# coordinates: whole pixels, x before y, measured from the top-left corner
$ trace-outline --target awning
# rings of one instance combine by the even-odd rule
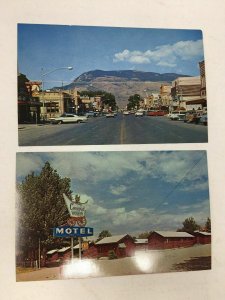
[[[206,99],[197,99],[199,100],[194,100],[186,101],[187,106],[188,105],[195,104],[199,104],[206,105],[207,102]]]

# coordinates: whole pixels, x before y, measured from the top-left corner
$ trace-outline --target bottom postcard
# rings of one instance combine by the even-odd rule
[[[16,184],[16,281],[31,281],[130,275],[190,271],[211,269],[211,227],[207,156],[206,151],[118,151],[114,152],[35,152],[17,153]]]

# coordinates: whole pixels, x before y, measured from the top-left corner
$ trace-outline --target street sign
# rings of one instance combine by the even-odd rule
[[[53,236],[56,237],[80,237],[93,236],[93,228],[89,227],[85,227],[69,226],[60,226],[53,228]]]

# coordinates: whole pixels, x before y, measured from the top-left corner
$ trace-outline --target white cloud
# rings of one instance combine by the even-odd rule
[[[203,44],[201,40],[194,41],[190,40],[188,41],[180,41],[176,43],[171,45],[169,44],[156,47],[154,50],[148,50],[143,52],[141,51],[131,51],[126,49],[121,52],[115,54],[113,61],[116,62],[126,61],[131,63],[142,64],[156,63],[157,65],[171,67],[176,67],[178,59],[185,60],[190,60],[196,57],[203,57]]]
[[[205,152],[199,151],[183,151],[161,152],[153,152],[140,151],[136,152],[83,152],[61,153],[48,153],[48,159],[54,169],[58,171],[61,176],[68,177],[77,181],[86,181],[95,184],[110,180],[122,180],[128,175],[133,174],[132,177],[135,182],[140,181],[147,177],[150,179],[158,179],[162,182],[171,183],[175,183],[183,179],[183,187],[192,185],[196,189],[202,189],[207,188],[207,163],[205,157]],[[40,170],[43,166],[45,161],[40,153],[35,154],[29,153],[24,154],[20,153],[17,158],[17,176],[26,176],[29,172]],[[130,179],[129,183],[125,184],[121,182],[121,184],[111,184],[109,191],[115,195],[122,195],[132,184],[132,179]]]
[[[25,176],[33,172],[41,169],[41,168],[44,164],[42,160],[39,156],[33,156],[32,154],[26,153],[18,153],[17,155],[17,159],[16,163],[17,167],[17,176]]]
[[[113,201],[116,203],[119,204],[127,203],[131,201],[131,199],[129,198],[119,198]]]
[[[123,185],[116,186],[112,186],[111,184],[110,188],[110,192],[115,195],[119,195],[123,193],[127,190],[127,187]]]
[[[208,199],[201,201],[190,206],[178,205],[178,211],[171,213],[165,212],[158,213],[152,208],[141,207],[134,210],[129,210],[124,207],[110,208],[106,208],[98,204],[89,196],[85,195],[81,195],[81,198],[90,200],[87,206],[88,222],[88,226],[93,226],[95,230],[99,232],[107,228],[112,234],[127,233],[139,233],[152,230],[175,230],[182,227],[182,223],[187,217],[193,216],[200,225],[204,223],[209,215],[209,203]]]

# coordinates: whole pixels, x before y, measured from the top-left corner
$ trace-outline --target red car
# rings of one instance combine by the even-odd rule
[[[150,111],[148,112],[148,116],[164,116],[166,114],[165,111],[161,111],[160,110],[156,111]]]

